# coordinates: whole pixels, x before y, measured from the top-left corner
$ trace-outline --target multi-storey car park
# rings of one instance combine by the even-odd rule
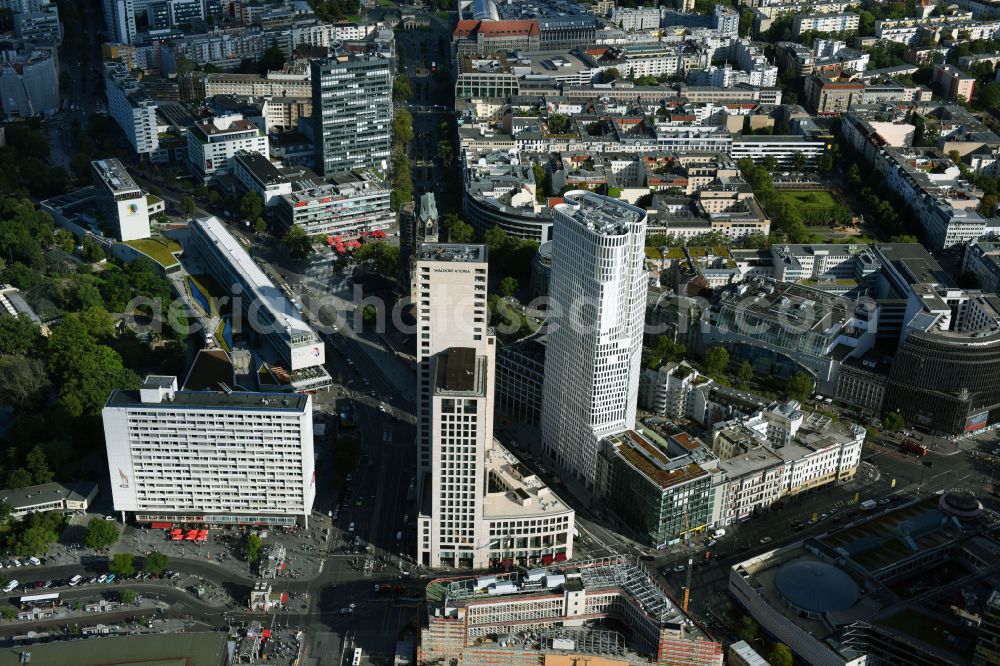
[[[468,578],[436,579],[427,585],[427,619],[422,631],[421,656],[426,663],[444,663],[457,658],[465,666],[503,663],[510,666],[545,663],[556,654],[584,663],[591,659],[610,664],[651,664],[656,663],[715,666],[723,663],[722,645],[708,639],[673,602],[638,561],[623,557],[613,557],[517,572]]]
[[[239,302],[243,323],[243,332],[266,342],[272,353],[275,366],[280,367],[289,378],[290,388],[294,390],[313,390],[330,386],[333,381],[325,369],[325,345],[315,332],[218,219],[210,217],[190,221],[189,241],[203,259],[209,271],[218,282],[226,287]]]
[[[224,525],[243,524],[295,525],[300,517],[307,527],[315,495],[315,482],[311,396],[305,394],[178,390],[176,377],[147,376],[139,391],[114,391],[102,411],[114,508],[123,514],[133,514],[138,522],[166,521]]]

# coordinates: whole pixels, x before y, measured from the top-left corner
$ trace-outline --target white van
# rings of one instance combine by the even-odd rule
[[[37,557],[31,556],[28,561],[33,565],[37,566],[41,565],[41,562]]]
[[[351,522],[349,526],[348,531],[349,533],[353,533],[355,530],[355,523],[353,522]]]
[[[83,575],[75,575],[69,579],[68,584],[71,587],[75,587],[83,581]]]
[[[715,531],[712,536],[714,539],[718,539],[726,535],[726,530],[721,528],[716,530]]]
[[[8,593],[12,591],[17,588],[19,584],[17,580],[10,580],[4,588],[4,593]]]

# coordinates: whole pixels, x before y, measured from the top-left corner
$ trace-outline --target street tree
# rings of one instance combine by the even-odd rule
[[[309,237],[301,227],[297,225],[292,225],[285,234],[283,241],[290,257],[294,260],[299,261],[304,260],[313,250],[312,243]]]
[[[251,223],[262,216],[264,209],[264,203],[260,195],[254,191],[248,191],[241,197],[239,206],[241,215]]]
[[[742,640],[748,643],[751,643],[756,640],[759,630],[759,626],[753,618],[747,615],[742,615],[736,629],[736,635]]]
[[[473,228],[467,223],[461,220],[458,220],[448,228],[450,242],[457,243],[467,243],[473,240],[475,233]]]
[[[729,364],[730,356],[725,347],[717,345],[709,348],[705,354],[704,361],[705,373],[711,376],[716,376],[725,371]]]
[[[793,166],[796,171],[801,172],[805,171],[808,166],[808,162],[805,154],[801,152],[797,152],[794,156],[793,161]]]
[[[180,205],[180,209],[182,213],[186,216],[191,216],[195,212],[197,207],[194,199],[189,196],[185,196],[181,198]]]
[[[753,378],[753,369],[751,364],[747,361],[743,361],[738,368],[736,377],[739,387],[744,390],[748,389]]]
[[[245,546],[246,558],[249,563],[254,563],[258,560],[262,543],[261,537],[255,532],[249,532],[246,537],[245,542]]]
[[[91,519],[88,525],[84,540],[86,547],[96,550],[103,550],[117,543],[119,536],[119,531],[115,522],[105,520],[99,517],[96,517]]]
[[[146,557],[144,561],[143,569],[147,572],[155,576],[159,576],[166,568],[168,561],[167,556],[157,551],[151,551]]]
[[[118,553],[113,556],[109,569],[110,572],[121,578],[128,578],[134,574],[134,556],[130,553]]]
[[[500,281],[497,288],[502,297],[509,297],[515,294],[519,286],[518,281],[514,278],[510,276],[506,276]]]
[[[770,652],[768,658],[768,662],[773,666],[793,666],[794,662],[792,653],[788,645],[781,643],[775,643]]]
[[[811,376],[804,372],[795,372],[789,379],[786,385],[786,394],[791,398],[801,401],[806,400],[812,392],[813,388],[814,382]]]
[[[36,525],[29,527],[19,534],[14,545],[14,549],[19,555],[24,556],[41,555],[45,553],[50,545],[57,540],[58,535],[54,530],[47,526],[41,525]]]
[[[882,426],[885,431],[896,433],[902,431],[905,426],[904,419],[898,411],[887,413],[882,420]]]
[[[121,590],[119,595],[121,603],[128,605],[134,603],[137,597],[136,592],[128,588],[126,588]]]

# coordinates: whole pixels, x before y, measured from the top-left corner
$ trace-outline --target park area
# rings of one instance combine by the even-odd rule
[[[778,190],[775,194],[775,205],[787,207],[793,216],[797,214],[804,224],[809,227],[822,226],[843,226],[849,224],[851,220],[851,212],[848,206],[835,200],[831,193],[826,190]]]

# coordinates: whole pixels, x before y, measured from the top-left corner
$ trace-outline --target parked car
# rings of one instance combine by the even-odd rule
[[[772,541],[772,537],[768,536],[764,536],[766,537],[761,538],[759,542],[761,545],[765,545],[771,542]]]

